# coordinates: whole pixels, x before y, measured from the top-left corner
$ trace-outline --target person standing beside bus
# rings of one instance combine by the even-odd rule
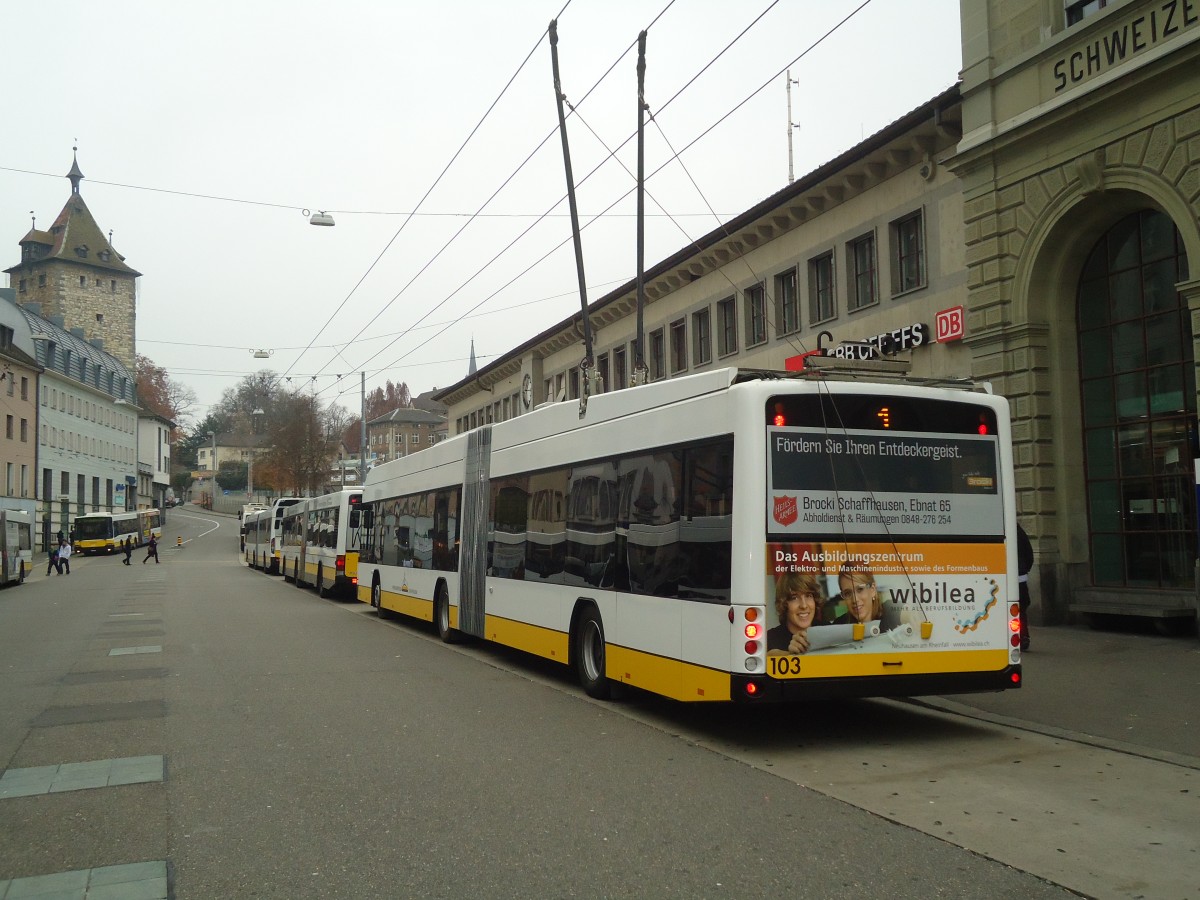
[[[1031,601],[1028,583],[1029,576],[1034,560],[1034,554],[1030,539],[1022,526],[1018,522],[1017,527],[1018,555],[1018,571],[1020,620],[1020,646],[1022,651],[1027,651],[1030,646],[1030,635],[1028,627],[1028,610]]]
[[[144,565],[152,556],[157,565],[159,562],[157,547],[157,542],[155,537],[152,533],[148,543],[148,552],[146,557],[141,561]]]
[[[70,565],[69,560],[72,553],[72,547],[70,542],[64,538],[61,542],[58,551],[58,562],[59,574],[70,574]]]

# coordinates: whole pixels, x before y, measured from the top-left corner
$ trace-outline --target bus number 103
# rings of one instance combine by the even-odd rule
[[[768,656],[767,661],[769,675],[773,677],[793,677],[801,674],[801,657],[797,655],[778,655],[776,656]]]

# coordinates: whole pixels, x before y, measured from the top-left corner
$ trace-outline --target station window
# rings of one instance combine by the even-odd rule
[[[738,348],[737,329],[737,321],[734,297],[729,297],[717,303],[718,331],[718,356],[726,356],[736,352]]]
[[[797,293],[797,280],[795,268],[779,274],[775,278],[777,330],[778,336],[785,336],[797,332],[800,327],[799,305]]]
[[[767,338],[766,301],[764,285],[760,283],[746,289],[744,293],[747,346],[751,347],[764,343]]]
[[[848,302],[848,308],[851,312],[871,306],[877,302],[876,273],[876,257],[875,238],[872,232],[848,243],[847,248],[847,260],[851,281]]]
[[[712,357],[711,342],[711,330],[710,311],[707,307],[693,314],[693,341],[695,365],[700,366],[709,363]]]
[[[901,294],[924,286],[926,282],[923,223],[923,214],[919,210],[892,223],[890,227],[891,236],[892,284],[893,294]]]
[[[833,272],[833,253],[828,252],[809,261],[809,283],[810,325],[833,319],[836,315],[836,305],[834,297]]]

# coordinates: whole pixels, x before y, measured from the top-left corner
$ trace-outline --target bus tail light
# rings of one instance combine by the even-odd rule
[[[337,555],[335,562],[335,568],[337,573],[341,574],[345,573],[345,555]]]
[[[757,684],[749,680],[745,685],[744,688],[746,695],[752,697],[757,695],[759,689]]]
[[[765,632],[765,624],[762,619],[766,611],[760,607],[742,607],[740,611],[742,637],[746,638],[741,648],[742,654],[742,664],[746,672],[754,673],[762,670],[764,664],[763,657],[765,646],[762,639]],[[728,615],[731,624],[736,624],[739,619],[737,608],[731,606]],[[734,653],[738,653],[735,646]]]

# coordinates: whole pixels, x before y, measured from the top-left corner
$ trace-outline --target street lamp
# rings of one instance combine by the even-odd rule
[[[247,499],[253,503],[253,463],[255,454],[257,450],[256,437],[256,426],[259,416],[266,415],[263,409],[257,407],[252,411],[251,444],[250,451],[248,456],[247,491]]]
[[[215,504],[215,493],[217,484],[216,480],[217,466],[216,458],[217,438],[215,431],[207,431],[208,436],[212,438],[212,453],[210,462],[212,471],[212,483],[210,489],[210,500],[209,509],[212,510]]]

